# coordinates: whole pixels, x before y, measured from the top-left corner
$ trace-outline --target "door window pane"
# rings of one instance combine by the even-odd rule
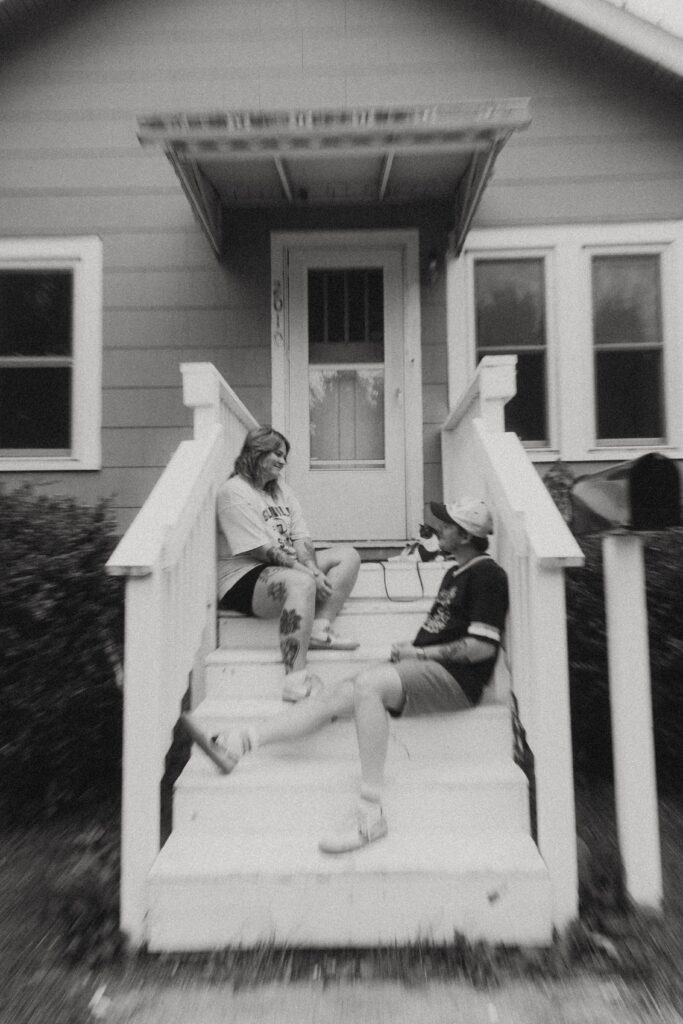
[[[309,391],[310,464],[312,469],[357,469],[383,467],[385,458],[384,291],[382,267],[308,270]]]
[[[476,260],[474,267],[476,326],[476,362],[487,355],[517,353],[517,395],[505,406],[505,428],[517,433],[522,441],[532,444],[547,444],[546,299],[543,258]]]
[[[663,367],[663,344],[659,255],[622,255],[592,257],[593,332],[596,390],[597,431],[599,440],[658,440],[664,437],[664,424],[662,389]]]
[[[381,268],[350,268],[338,270],[309,269],[308,274],[308,305],[309,361],[314,365],[342,362],[381,362],[384,356],[383,272]]]
[[[368,369],[352,369],[316,368],[310,367],[309,372],[310,435],[311,468],[362,468],[361,464],[372,464],[372,469],[384,464],[384,368]]]

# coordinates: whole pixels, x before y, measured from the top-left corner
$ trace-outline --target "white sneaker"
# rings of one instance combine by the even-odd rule
[[[219,734],[211,736],[201,728],[190,713],[182,713],[181,718],[181,723],[190,737],[224,774],[231,773],[242,756],[255,746],[255,740],[249,729],[236,730],[228,734],[225,738]]]
[[[345,827],[336,832],[322,838],[319,843],[319,848],[323,853],[332,854],[340,854],[358,850],[386,836],[388,832],[388,826],[380,804],[368,806],[365,802],[358,806],[352,821]]]
[[[326,627],[319,629],[316,627],[311,635],[309,645],[309,649],[314,650],[327,650],[348,651],[357,649],[359,645],[358,641],[342,638],[330,627]]]

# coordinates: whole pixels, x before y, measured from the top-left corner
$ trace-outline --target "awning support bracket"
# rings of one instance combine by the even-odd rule
[[[173,146],[166,149],[167,156],[177,175],[194,213],[202,226],[216,255],[221,259],[224,254],[223,210],[220,197],[194,160],[180,160]]]

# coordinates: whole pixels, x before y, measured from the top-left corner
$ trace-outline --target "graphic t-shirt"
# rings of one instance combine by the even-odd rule
[[[291,553],[293,541],[310,536],[299,502],[289,487],[281,482],[273,495],[254,487],[240,476],[232,476],[219,489],[217,500],[217,513],[218,595],[219,601],[251,568],[264,564],[245,553],[265,544],[276,547]]]
[[[445,574],[433,605],[413,644],[422,648],[447,643],[468,636],[473,636],[499,646],[501,642],[505,619],[509,604],[506,572],[488,555],[477,557],[461,568],[455,566]],[[445,666],[461,686],[471,701],[478,703],[483,687],[490,681],[497,655],[497,650],[490,659],[475,663],[459,663]]]

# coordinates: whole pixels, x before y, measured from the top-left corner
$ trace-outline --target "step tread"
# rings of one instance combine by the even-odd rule
[[[279,698],[239,698],[231,699],[205,698],[193,711],[193,715],[203,721],[234,718],[266,718],[283,711],[286,706]],[[429,715],[430,722],[436,720],[440,723],[450,719],[458,723],[486,721],[501,718],[507,721],[511,711],[504,702],[491,701],[466,711],[455,713]],[[414,721],[415,717],[398,720],[402,723]]]
[[[293,788],[299,791],[305,788],[329,790],[338,786],[346,789],[360,771],[357,765],[350,772],[348,759],[332,758],[325,761],[289,761],[260,758],[258,752],[242,759],[230,775],[223,775],[201,751],[195,750],[176,782],[176,789],[188,786],[216,789],[249,787],[285,790]],[[396,782],[403,789],[414,788],[447,789],[455,786],[527,784],[524,773],[511,759],[502,757],[482,764],[461,764],[450,762],[431,764],[402,763],[395,771],[388,767],[386,775],[386,788],[391,787]]]
[[[531,837],[523,832],[493,831],[471,836],[429,835],[409,835],[390,832],[383,840],[363,850],[338,856],[323,855],[312,841],[303,842],[300,834],[256,835],[241,834],[233,837],[197,829],[186,828],[174,831],[156,859],[150,873],[151,881],[204,881],[253,876],[298,877],[308,874],[336,876],[348,873],[381,875],[427,873],[453,876],[497,873],[534,875],[540,880],[547,878],[547,869]]]
[[[244,647],[218,648],[207,655],[206,665],[221,665],[237,663],[248,663],[281,664],[282,659],[279,650],[275,646],[266,648]],[[362,646],[352,651],[309,651],[307,657],[308,664],[322,666],[333,662],[353,662],[387,661],[390,645],[388,641],[385,645]]]
[[[394,615],[402,615],[414,613],[428,613],[433,603],[433,598],[427,597],[404,600],[393,600],[386,598],[353,597],[353,594],[347,601],[339,614],[341,618],[356,615],[377,615],[381,614]],[[237,611],[225,610],[219,610],[218,615],[221,620],[261,621]]]

